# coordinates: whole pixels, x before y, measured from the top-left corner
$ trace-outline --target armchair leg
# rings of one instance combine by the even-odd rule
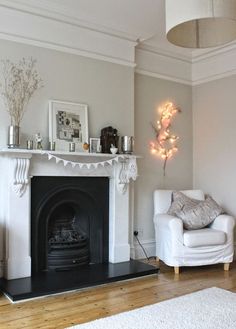
[[[179,267],[174,267],[174,271],[176,275],[177,274],[178,276],[179,272]]]
[[[230,263],[224,263],[224,271],[229,271]]]

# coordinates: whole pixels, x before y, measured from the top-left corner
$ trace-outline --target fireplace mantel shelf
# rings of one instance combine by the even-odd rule
[[[72,156],[81,157],[102,158],[108,159],[111,158],[115,158],[118,156],[123,156],[127,158],[133,157],[137,158],[141,158],[141,156],[140,155],[130,154],[117,154],[99,153],[79,152],[56,151],[44,150],[39,150],[35,149],[31,150],[25,149],[14,149],[2,148],[4,149],[0,149],[0,154],[5,155],[33,155],[44,155],[49,153],[53,155],[66,156]]]
[[[73,152],[41,150],[15,149],[0,149],[0,155],[14,160],[13,175],[13,188],[19,197],[23,196],[30,181],[30,163],[33,156],[44,156],[48,158],[48,160],[54,159],[56,164],[63,164],[65,168],[70,164],[71,169],[88,170],[93,170],[93,173],[101,167],[109,166],[118,167],[118,170],[114,171],[118,190],[123,194],[126,192],[130,179],[136,180],[137,176],[137,168],[136,159],[141,157],[136,155],[122,154],[109,154],[99,153],[77,152]]]

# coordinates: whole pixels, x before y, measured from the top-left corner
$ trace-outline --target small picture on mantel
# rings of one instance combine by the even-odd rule
[[[99,153],[101,152],[100,139],[101,138],[90,138],[90,153]]]
[[[58,101],[54,100],[49,100],[49,140],[56,143],[57,150],[64,151],[69,151],[69,144],[73,142],[75,145],[75,150],[78,152],[84,152],[83,144],[88,142],[88,106],[85,104]]]

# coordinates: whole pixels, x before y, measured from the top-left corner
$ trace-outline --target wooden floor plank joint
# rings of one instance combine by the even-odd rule
[[[158,302],[196,291],[214,286],[236,292],[236,263],[231,263],[229,271],[222,271],[222,264],[211,266],[181,268],[181,275],[175,275],[172,267],[167,267],[160,260],[160,272],[159,274],[128,281],[118,282],[74,292],[67,293],[55,296],[51,296],[17,304],[11,304],[4,295],[0,295],[0,329],[16,328],[33,329],[39,328],[50,329],[60,329],[99,318],[115,314]]]

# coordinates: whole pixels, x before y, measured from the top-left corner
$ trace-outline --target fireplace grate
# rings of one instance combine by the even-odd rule
[[[75,218],[72,219],[62,218],[55,220],[49,234],[48,245],[48,269],[51,270],[67,269],[78,266],[83,265],[89,264],[90,260],[89,253],[89,239],[84,235],[77,231],[75,224]]]

